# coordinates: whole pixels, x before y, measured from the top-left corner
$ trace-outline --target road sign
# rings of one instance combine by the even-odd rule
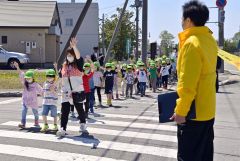
[[[227,0],[216,0],[216,4],[219,9],[220,7],[220,9],[225,7],[227,3]]]

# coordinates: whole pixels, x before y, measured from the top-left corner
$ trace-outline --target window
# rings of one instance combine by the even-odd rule
[[[7,44],[7,36],[2,36],[2,44]]]
[[[73,19],[72,18],[68,18],[67,20],[66,18],[66,26],[70,27],[73,26]]]

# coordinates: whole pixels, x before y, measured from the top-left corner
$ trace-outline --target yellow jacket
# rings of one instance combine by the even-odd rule
[[[185,30],[179,34],[179,50],[177,66],[178,79],[177,92],[179,96],[175,110],[175,113],[181,116],[187,116],[192,102],[195,98],[196,117],[197,118],[193,120],[201,121],[205,121],[210,120],[215,117],[216,105],[216,91],[215,87],[216,77],[216,71],[217,53],[218,49],[217,44],[215,40],[212,35],[212,32],[208,28],[204,26],[205,27],[193,27]]]

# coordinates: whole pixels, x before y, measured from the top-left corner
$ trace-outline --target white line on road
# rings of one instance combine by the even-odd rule
[[[57,151],[52,150],[48,149],[43,149],[31,147],[27,147],[12,145],[8,145],[0,144],[0,149],[1,149],[0,153],[5,154],[18,156],[27,157],[33,158],[50,160],[57,161],[80,161],[86,160],[91,161],[121,161],[119,160],[103,157],[93,156],[89,155],[73,153]]]
[[[106,135],[117,136],[124,137],[135,138],[151,140],[163,141],[170,142],[177,142],[177,138],[176,136],[168,135],[157,134],[147,133],[137,132],[129,131],[125,131],[113,130],[100,128],[88,127],[87,129],[90,134],[95,134]],[[77,132],[79,131],[79,126],[68,126],[67,129],[68,131],[72,131]],[[9,126],[16,126],[18,122],[11,121],[2,124],[0,125]],[[27,122],[30,124],[34,124],[32,121],[31,123]],[[39,124],[42,126],[43,126],[43,124]]]
[[[89,119],[87,123],[91,125],[91,124],[94,125],[112,126],[124,127],[129,128],[135,128],[146,129],[157,130],[172,131],[176,132],[177,131],[177,127],[172,125],[164,125],[156,123],[139,123],[132,121],[133,122],[121,121],[116,121],[106,120],[103,118],[92,118],[94,119]],[[34,119],[34,117],[33,115],[29,115],[28,117],[27,115],[27,119]],[[74,122],[76,122],[75,120]]]
[[[8,104],[20,101],[21,100],[23,99],[21,98],[16,98],[12,99],[3,101],[0,102],[0,105]]]
[[[0,130],[0,137],[15,138],[33,140],[37,140],[50,142],[65,143],[76,145],[91,147],[95,146],[94,145],[98,148],[99,148],[122,151],[136,153],[146,154],[158,156],[162,157],[175,158],[176,158],[177,154],[177,150],[175,149],[167,148],[163,148],[151,146],[140,145],[136,144],[124,143],[113,141],[109,141],[94,139],[85,138],[81,137],[67,136],[64,138],[60,139],[53,135],[49,134],[33,133],[29,133],[14,131],[10,131]],[[39,153],[42,154],[48,154],[46,153]]]
[[[151,116],[145,116],[133,115],[117,114],[104,113],[100,112],[101,113],[96,113],[92,115],[93,114],[89,115],[93,117],[93,119],[104,118],[117,118],[132,119],[141,120],[156,121],[158,124],[159,120],[159,117],[153,116],[149,117]],[[28,115],[27,118],[32,119],[35,117],[32,115]],[[47,119],[52,120],[53,120],[52,116],[50,119],[50,117]]]

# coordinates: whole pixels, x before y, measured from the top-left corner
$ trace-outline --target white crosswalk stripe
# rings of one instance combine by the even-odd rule
[[[132,121],[134,122],[122,121],[118,121],[106,120],[103,118],[98,118],[97,120],[93,119],[89,119],[88,122],[88,124],[101,125],[115,126],[122,127],[135,128],[148,129],[153,130],[151,129],[158,130],[171,131],[176,132],[177,129],[176,126],[168,125],[162,125],[151,123],[139,123]],[[29,119],[34,119],[34,116],[30,115],[26,117]],[[51,120],[53,119],[49,117],[49,120]]]
[[[110,113],[96,110],[100,114],[91,115],[87,122],[89,135],[94,137],[87,137],[83,135],[79,136],[75,134],[79,132],[79,125],[78,121],[70,120],[67,129],[68,135],[60,139],[51,133],[39,133],[36,127],[32,128],[37,131],[31,132],[30,127],[22,131],[17,130],[18,121],[12,120],[0,124],[0,139],[5,138],[13,141],[0,143],[0,154],[3,154],[16,156],[30,158],[61,161],[67,161],[65,160],[74,161],[123,161],[128,159],[119,160],[123,157],[115,157],[115,155],[107,155],[107,156],[97,153],[93,150],[86,154],[83,150],[75,151],[65,151],[60,148],[55,148],[46,146],[40,147],[31,143],[37,141],[38,146],[42,141],[45,144],[68,147],[78,146],[81,148],[90,149],[95,148],[99,150],[110,151],[117,153],[140,154],[147,157],[151,156],[156,158],[164,158],[158,160],[175,160],[177,156],[177,139],[176,135],[177,127],[171,124],[158,124],[158,116],[156,114],[150,114],[144,111],[142,115],[119,114],[116,112]],[[34,123],[34,115],[27,115],[27,126]],[[22,140],[25,142],[31,144],[22,144],[14,140]],[[16,100],[9,100],[2,104],[16,102]],[[50,126],[51,126],[53,119],[52,117],[48,117]],[[41,127],[44,124],[40,123]],[[152,110],[156,108],[153,106]]]
[[[110,141],[90,139],[86,138],[74,137],[70,137],[68,136],[59,140],[56,136],[44,134],[27,133],[21,132],[16,132],[0,130],[0,137],[15,138],[33,140],[37,140],[51,142],[58,142],[71,144],[76,145],[91,147],[97,146],[99,148],[116,150],[123,151],[138,153],[154,155],[164,157],[176,158],[177,151],[174,149],[166,148],[162,148],[150,146],[141,145],[126,143],[122,143],[115,141]]]
[[[87,129],[89,133],[94,134],[98,134],[105,135],[105,134],[114,136],[118,136],[134,138],[146,139],[153,140],[165,141],[172,142],[177,142],[177,140],[176,136],[167,135],[157,134],[145,133],[129,131],[110,130],[108,129],[100,128],[88,127]],[[72,131],[77,132],[79,131],[79,126],[69,126],[67,127],[68,131]],[[10,121],[2,124],[0,125],[11,126],[15,126],[19,123],[14,121]],[[32,122],[28,122],[28,124],[35,124]],[[39,124],[42,126],[43,126],[43,124]]]
[[[158,117],[142,116],[130,115],[118,114],[102,113],[102,112],[99,114],[96,113],[92,115],[94,119],[95,117],[96,119],[101,118],[117,118],[130,119],[145,120],[158,122],[159,120],[159,118]],[[27,115],[29,116],[26,118],[31,119],[35,116],[31,115]],[[48,119],[52,120],[54,119],[50,118]]]
[[[81,154],[72,153],[56,151],[47,149],[43,149],[30,147],[26,147],[13,145],[8,145],[0,144],[0,153],[2,154],[6,154],[11,155],[28,157],[33,158],[44,159],[56,161],[64,161],[68,160],[81,161],[85,160],[92,161],[125,161],[123,160],[118,160],[109,158],[93,156]],[[49,154],[47,155],[42,155],[44,154]]]
[[[22,100],[22,98],[15,98],[13,99],[2,101],[1,100],[0,105],[3,105],[12,103],[17,102]]]

